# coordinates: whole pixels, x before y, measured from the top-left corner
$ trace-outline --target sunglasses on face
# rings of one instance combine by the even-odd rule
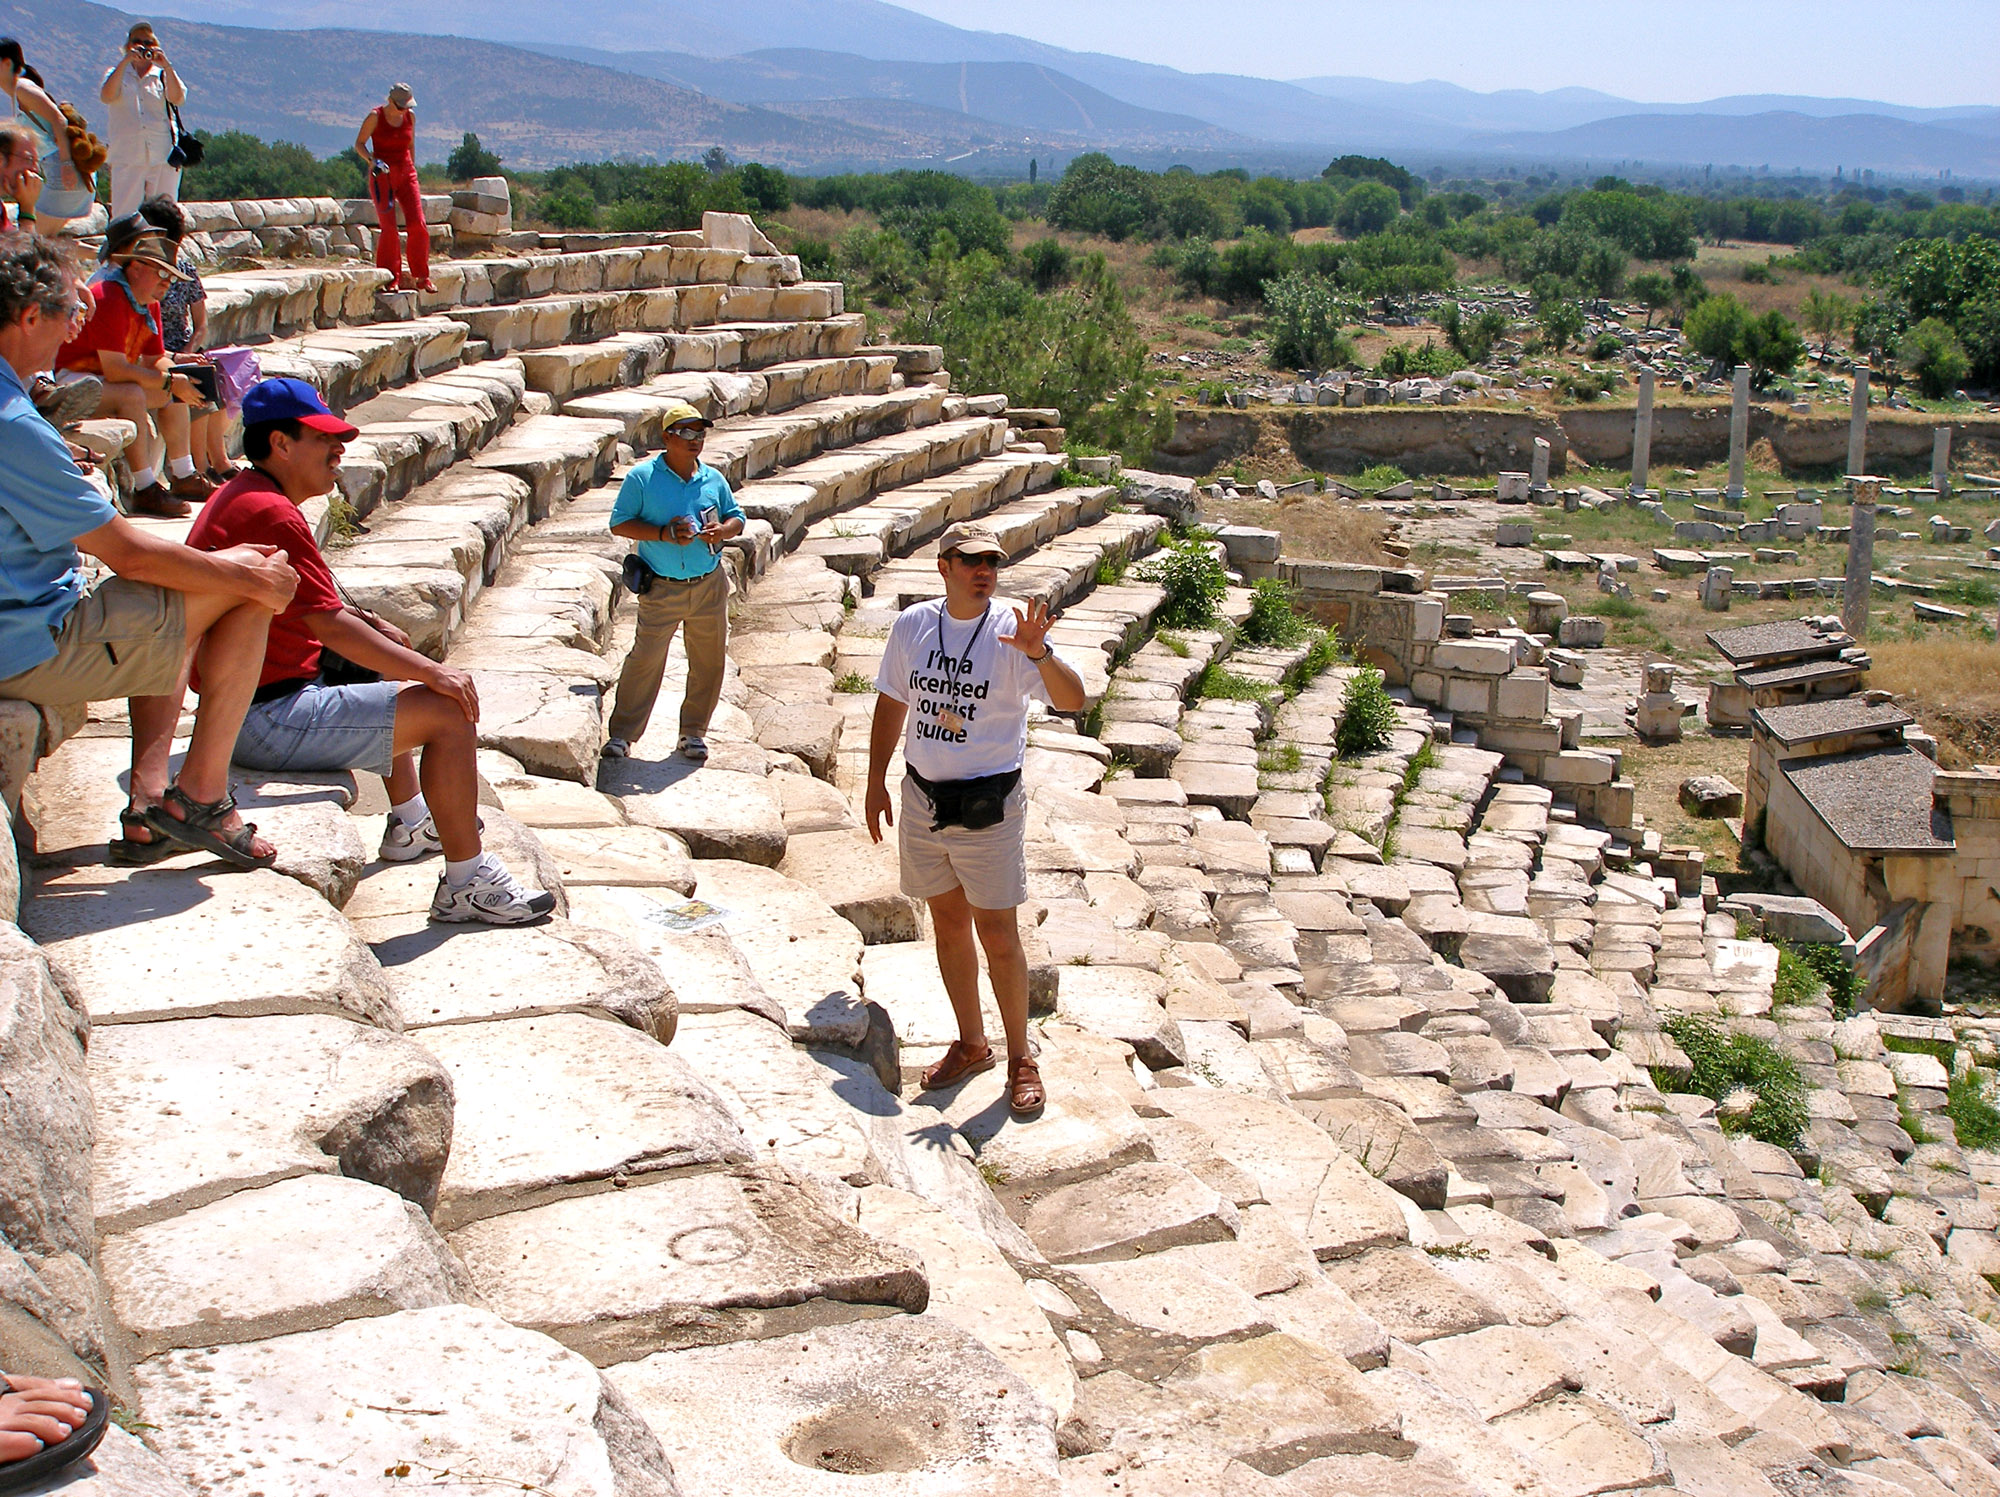
[[[975,556],[953,551],[950,558],[961,565],[971,569],[991,569],[997,571],[999,566],[999,558],[991,553],[980,553]]]
[[[684,425],[669,428],[667,434],[685,441],[699,441],[704,440],[707,433],[706,428],[698,426]]]

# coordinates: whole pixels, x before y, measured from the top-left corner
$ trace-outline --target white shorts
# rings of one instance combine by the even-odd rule
[[[976,831],[958,825],[933,830],[934,814],[930,800],[907,774],[903,781],[898,826],[901,892],[916,898],[929,899],[963,887],[969,905],[982,910],[1010,909],[1025,902],[1027,895],[1025,856],[1025,784],[1018,784],[1008,797],[1002,822]]]

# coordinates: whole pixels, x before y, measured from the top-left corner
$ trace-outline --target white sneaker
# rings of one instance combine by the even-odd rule
[[[480,922],[498,925],[523,925],[539,920],[553,912],[554,896],[546,892],[529,893],[498,860],[487,853],[466,883],[455,887],[441,874],[430,912],[432,920],[450,923]]]
[[[607,759],[624,759],[629,755],[630,745],[628,741],[622,738],[612,737],[606,743],[601,752],[601,757]]]
[[[704,739],[697,736],[686,736],[679,741],[679,753],[692,762],[704,762],[709,755],[709,749]]]
[[[406,863],[441,851],[442,847],[433,818],[428,814],[414,827],[407,826],[391,814],[379,850],[380,860],[392,863]]]

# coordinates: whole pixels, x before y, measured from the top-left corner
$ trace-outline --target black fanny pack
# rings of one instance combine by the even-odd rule
[[[643,596],[649,593],[657,575],[635,552],[628,552],[621,561],[621,580],[625,589],[635,596]]]
[[[969,830],[981,830],[997,825],[1004,819],[1007,799],[1021,780],[1022,771],[1018,768],[1000,774],[956,780],[931,781],[910,768],[905,771],[931,802],[934,818],[933,831],[950,826],[961,826]]]

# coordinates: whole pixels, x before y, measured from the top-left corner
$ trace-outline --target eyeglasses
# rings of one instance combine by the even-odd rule
[[[1000,563],[999,557],[992,553],[981,553],[969,555],[965,553],[955,551],[949,554],[951,559],[968,568],[998,570]]]
[[[693,425],[679,425],[668,429],[666,434],[687,441],[697,441],[704,440],[708,430],[704,427]]]

